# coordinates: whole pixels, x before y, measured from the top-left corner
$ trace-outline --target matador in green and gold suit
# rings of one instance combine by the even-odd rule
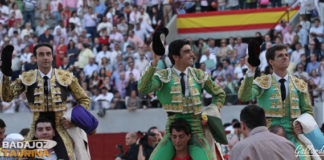
[[[308,113],[313,115],[313,111],[308,92],[307,85],[304,81],[294,76],[288,74],[289,83],[288,88],[288,96],[282,102],[280,84],[276,79],[275,74],[271,75],[265,75],[258,77],[254,80],[253,76],[246,75],[246,76],[241,85],[239,91],[238,96],[241,101],[248,101],[256,98],[258,105],[264,109],[265,111],[267,122],[267,126],[269,127],[272,125],[281,125],[285,130],[288,138],[295,146],[298,152],[300,160],[310,159],[310,157],[304,155],[307,150],[305,145],[300,141],[298,139],[293,129],[293,121],[300,115],[304,113]]]
[[[35,123],[40,116],[43,116],[49,119],[55,123],[55,128],[62,141],[64,146],[60,147],[60,149],[65,148],[69,158],[74,160],[74,154],[73,143],[67,131],[63,127],[60,121],[63,115],[65,110],[67,110],[67,99],[70,94],[70,92],[78,104],[88,109],[90,105],[90,100],[89,98],[79,84],[78,79],[72,75],[74,74],[64,70],[51,68],[50,72],[48,73],[49,77],[49,86],[48,93],[46,96],[44,89],[44,79],[42,78],[40,70],[37,69],[22,73],[19,78],[12,82],[10,82],[9,77],[4,75],[2,85],[2,96],[3,100],[9,102],[18,97],[22,92],[26,91],[26,95],[29,105],[31,112],[33,112],[33,119],[29,134],[27,138],[29,140],[33,139],[35,132]]]
[[[210,76],[201,70],[189,67],[186,68],[187,84],[187,89],[189,90],[189,94],[183,95],[181,88],[180,75],[177,73],[175,68],[164,69],[156,72],[156,67],[150,65],[140,79],[138,87],[140,92],[146,94],[156,91],[157,96],[162,105],[164,110],[168,113],[168,117],[165,134],[162,140],[156,147],[150,157],[151,160],[172,160],[175,154],[175,150],[172,143],[169,130],[169,126],[176,118],[183,118],[190,123],[192,130],[192,136],[191,143],[189,146],[189,154],[193,160],[212,160],[216,159],[213,155],[211,150],[203,134],[203,130],[201,122],[201,115],[203,107],[202,96],[202,90],[204,89],[213,96],[212,103],[216,105],[220,110],[223,105],[225,98],[225,93],[220,86],[217,85],[210,77]]]

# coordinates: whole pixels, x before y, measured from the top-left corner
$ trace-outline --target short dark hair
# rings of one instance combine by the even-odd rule
[[[39,43],[41,44],[36,44],[38,45],[34,46],[33,50],[33,54],[36,58],[37,56],[37,52],[36,52],[38,48],[46,46],[44,47],[46,47],[50,48],[53,55],[53,48],[51,44],[47,43]]]
[[[1,119],[0,120],[0,128],[5,128],[6,126],[5,122]]]
[[[269,62],[270,60],[274,60],[275,56],[275,52],[278,51],[285,50],[283,49],[287,50],[287,46],[285,45],[276,45],[268,49],[266,53],[266,57],[268,64],[269,65],[271,66]]]
[[[179,56],[180,58],[180,51],[183,46],[188,44],[188,45],[190,44],[188,40],[184,40],[180,39],[182,40],[176,40],[170,43],[169,48],[168,46],[169,53],[168,51],[168,56],[173,65],[174,65],[175,61],[174,62],[173,56]]]
[[[148,129],[148,133],[149,133],[154,129],[159,129],[155,126],[153,126]]]
[[[29,128],[23,128],[20,132],[21,135],[23,136],[27,136],[30,130]]]
[[[55,127],[54,122],[49,119],[44,117],[40,117],[35,123],[35,131],[37,128],[37,124],[40,123],[51,123],[53,129],[55,129]]]
[[[257,105],[253,104],[252,104],[243,108],[240,114],[240,120],[245,123],[247,127],[251,130],[257,127],[262,126],[266,126],[266,122],[265,113],[263,109]]]
[[[285,129],[280,125],[273,125],[269,127],[269,131],[275,134],[277,134],[281,128],[283,130],[285,135],[286,135]]]
[[[169,128],[170,135],[171,134],[173,129],[175,129],[177,131],[185,131],[183,132],[187,135],[191,135],[191,127],[189,123],[184,119],[182,118],[178,118],[180,119],[177,119],[173,122],[171,124]]]

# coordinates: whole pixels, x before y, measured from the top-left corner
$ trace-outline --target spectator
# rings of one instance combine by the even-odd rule
[[[240,115],[242,132],[247,138],[241,141],[234,146],[231,151],[230,156],[230,160],[251,159],[266,159],[267,157],[271,157],[274,159],[292,159],[290,160],[297,159],[295,152],[295,148],[293,144],[286,139],[282,137],[269,132],[266,126],[265,112],[262,108],[256,105],[248,105],[242,110]],[[264,141],[265,138],[268,141]]]
[[[54,38],[52,34],[51,35],[51,30],[50,29],[46,29],[45,32],[46,33],[41,34],[39,37],[39,43],[51,43],[52,42],[53,43]]]
[[[72,13],[69,8],[70,7],[65,6],[63,11],[61,11],[61,16],[63,23],[63,24],[65,28],[69,27],[69,19],[71,18],[72,14]]]
[[[100,65],[99,63],[99,68],[102,68],[106,70],[109,75],[111,75],[111,74],[113,70],[113,66],[111,62],[110,58],[103,57],[101,60]]]
[[[78,52],[79,52],[75,45],[75,42],[72,40],[70,40],[67,46],[67,52],[66,50],[67,54],[67,55],[69,58],[69,64],[72,65],[76,62],[78,56]]]
[[[314,40],[310,40],[309,44],[305,51],[306,57],[308,62],[310,60],[311,56],[311,54],[315,54],[317,58],[317,55],[319,55],[319,51],[316,47],[316,42]]]
[[[134,31],[132,30],[131,30],[128,32],[129,34],[128,40],[134,43],[135,44],[135,48],[142,47],[143,47],[144,43],[144,42],[140,37],[136,36]]]
[[[103,15],[102,20],[98,25],[97,28],[97,32],[101,34],[99,35],[103,37],[108,37],[113,29],[113,26],[111,22],[104,16]],[[104,33],[102,32],[107,31]]]
[[[123,35],[118,31],[116,26],[114,26],[109,38],[110,38],[110,43],[121,43],[123,40]]]
[[[20,60],[19,56],[18,58],[15,52],[13,52],[12,57],[12,64],[11,69],[13,73],[12,78],[13,79],[14,79],[18,78],[21,71],[22,67]]]
[[[95,4],[94,11],[97,15],[101,17],[102,16],[104,16],[104,12],[105,13],[107,8],[106,8],[105,4],[100,2],[100,0],[95,0]]]
[[[46,32],[45,31],[49,28],[48,25],[46,25],[44,20],[42,18],[39,22],[39,25],[37,25],[35,32],[38,37],[42,34]]]
[[[261,62],[259,67],[261,72],[264,72],[266,67],[268,66],[268,64],[266,58],[266,53],[268,49],[272,47],[272,43],[268,42],[267,41],[265,50],[261,52],[259,57],[260,61]]]
[[[93,9],[92,7],[88,7],[88,11],[84,16],[83,20],[84,28],[86,29],[87,33],[91,35],[92,41],[96,36],[97,35],[96,28],[97,25],[98,19],[95,13],[93,13]]]
[[[245,63],[245,58],[243,57],[241,57],[237,66],[235,67],[234,72],[234,78],[237,82],[238,81],[242,78],[243,78],[243,70],[246,69],[247,69],[247,65]]]
[[[217,60],[215,56],[215,54],[210,54],[210,50],[206,49],[200,60],[200,63],[205,63],[206,65],[206,69],[209,70],[213,70],[216,64],[217,64]]]
[[[299,64],[300,62],[300,56],[303,54],[305,54],[305,50],[302,46],[301,43],[298,42],[297,44],[296,42],[295,49],[291,54],[290,58],[290,62],[294,63],[295,64]]]
[[[302,28],[302,25],[298,24],[296,28],[296,32],[299,38],[299,42],[301,43],[302,47],[305,47],[308,42],[307,39],[308,41],[308,31],[306,29]]]
[[[226,10],[226,1],[224,0],[217,0],[218,10],[218,11],[222,11]]]
[[[229,74],[230,75],[233,77],[234,75],[234,69],[232,65],[231,65],[229,60],[227,59],[226,58],[223,62],[224,65],[225,75]]]
[[[61,13],[60,13],[63,9],[63,5],[61,4],[59,0],[52,0],[50,3],[50,11],[53,17],[54,17],[55,25],[59,24],[58,23],[61,19]]]
[[[116,109],[126,109],[125,99],[122,97],[121,96],[119,92],[117,90],[114,94],[114,97],[111,104],[111,108]]]
[[[78,18],[77,13],[76,11],[72,11],[71,16],[69,19],[69,23],[72,24],[71,28],[72,30],[76,30],[77,33],[81,33],[81,21],[79,17]]]
[[[8,37],[11,38],[13,37],[15,31],[17,31],[18,35],[20,35],[21,31],[20,26],[18,22],[15,22],[14,25],[14,27],[10,27],[8,31]]]
[[[283,43],[290,46],[292,45],[294,38],[296,35],[297,34],[293,31],[293,27],[291,26],[288,27],[288,33],[287,31],[283,37]]]
[[[247,43],[243,43],[242,40],[242,38],[241,37],[237,37],[237,41],[236,39],[237,42],[234,48],[237,49],[238,53],[238,56],[241,57],[245,57],[246,55],[246,53],[248,45]]]
[[[29,128],[24,128],[19,132],[24,138],[25,139],[26,139],[28,134],[30,130]],[[1,143],[1,142],[0,141],[0,143]]]
[[[227,46],[226,39],[222,39],[221,41],[221,45],[219,49],[217,54],[215,55],[217,55],[217,59],[220,61],[223,61],[226,57],[229,50],[230,50]]]
[[[235,10],[239,9],[239,1],[237,0],[228,0],[227,3],[227,8],[229,8],[231,10]]]
[[[133,25],[134,27],[135,25],[138,21],[137,22],[139,15],[140,17],[140,12],[138,10],[137,6],[134,6],[132,11],[130,12],[129,19],[129,24]]]
[[[69,57],[65,56],[64,58],[63,56],[63,62],[61,66],[58,68],[65,70],[69,70],[70,66],[71,66],[69,62]]]
[[[111,53],[112,52],[108,51],[108,45],[104,45],[103,44],[102,49],[95,57],[95,62],[100,65],[103,57],[104,58],[110,59],[110,58],[114,59],[114,57],[111,57]]]
[[[67,45],[65,45],[65,40],[62,36],[59,41],[59,43],[56,47],[55,49],[56,51],[56,67],[61,67],[59,66],[63,65],[63,60],[65,56],[66,58],[67,54]]]
[[[270,0],[271,2],[271,6],[274,7],[281,7],[282,5],[282,4],[281,0]]]
[[[309,77],[309,74],[308,73],[304,71],[304,67],[303,64],[299,63],[296,68],[296,72],[293,74],[299,78],[303,79],[304,81],[308,81]]]
[[[94,55],[92,51],[87,47],[90,47],[86,44],[82,44],[81,46],[81,50],[78,57],[77,65],[81,68],[83,69],[88,63],[89,65],[89,60],[90,58],[94,58]]]
[[[314,83],[318,85],[319,83],[320,85],[320,76],[318,75],[317,70],[313,69],[310,74],[310,79],[313,80]]]
[[[126,76],[126,80],[129,81],[131,75],[130,75],[131,73],[134,77],[134,80],[137,81],[139,80],[140,76],[140,72],[139,70],[135,68],[134,62],[133,58],[132,60],[128,62],[128,65],[129,67],[125,74]]]
[[[218,77],[223,77],[224,79],[225,75],[225,71],[223,67],[223,65],[224,64],[220,63],[216,65],[216,69],[212,70],[211,73],[212,79],[214,80]]]
[[[94,57],[90,57],[89,60],[89,62],[84,68],[85,75],[88,77],[90,77],[90,75],[94,74],[92,73],[96,71],[97,73],[99,72],[99,68],[97,64],[95,64],[95,60]]]
[[[129,97],[126,97],[126,107],[128,111],[134,111],[139,108],[140,108],[142,103],[141,99],[137,96],[137,91],[135,90],[131,90],[130,95]]]
[[[130,132],[126,134],[126,146],[130,147],[129,148],[125,154],[123,158],[126,160],[137,160],[139,147],[138,146],[136,143],[137,142],[137,138],[138,138],[136,133],[134,132]]]
[[[24,19],[23,17],[24,22],[23,22],[24,24],[29,21],[31,22],[32,28],[35,28],[35,12],[34,14],[36,7],[37,9],[37,1],[35,0],[23,0],[24,6]]]
[[[211,54],[216,56],[217,52],[218,54],[218,49],[219,49],[215,44],[215,40],[213,39],[209,39],[208,42],[208,49],[210,53]]]
[[[95,99],[95,105],[94,110],[99,110],[98,115],[102,117],[103,116],[105,115],[105,110],[107,109],[111,109],[111,104],[112,100],[114,97],[114,95],[110,92],[107,91],[109,90],[105,87],[100,88],[101,92]]]
[[[150,156],[154,149],[161,140],[162,138],[161,134],[158,130],[157,127],[153,126],[154,127],[150,127],[150,128],[145,136],[141,139],[140,139],[139,143],[139,147],[138,160],[144,160],[149,159]]]
[[[63,0],[63,6],[65,7],[69,7],[69,9],[73,12],[77,10],[77,6],[78,0]]]
[[[27,35],[32,35],[34,32],[32,28],[30,27],[32,27],[30,23],[26,23],[25,26],[25,28],[21,31],[20,36],[22,38],[23,38]]]
[[[322,42],[323,38],[322,38],[324,34],[324,30],[323,25],[320,24],[320,20],[319,19],[315,19],[314,22],[314,24],[310,29],[309,33],[315,35],[316,38],[321,42]]]
[[[119,74],[119,78],[118,82],[116,79],[115,81],[115,85],[116,89],[123,98],[126,96],[126,89],[128,88],[126,88],[129,82],[127,80],[126,82],[125,74],[124,72],[120,72]],[[128,94],[127,96],[129,96]]]
[[[98,39],[99,43],[100,43],[99,46],[102,45],[100,46],[104,45],[107,45],[108,47],[109,43],[109,39],[106,28],[103,28],[100,33],[100,35]]]
[[[149,33],[145,30],[142,28],[141,29],[141,24],[140,23],[136,23],[134,31],[135,36],[139,37],[140,39],[144,41],[149,37]]]
[[[135,59],[135,69],[137,69],[140,73],[141,74],[146,68],[149,64],[149,62],[145,57],[145,56],[144,52],[142,48],[139,48],[139,54],[138,52],[140,59],[139,57],[136,61]]]
[[[227,95],[225,100],[225,104],[230,105],[236,104],[238,100],[237,95],[238,87],[239,87],[236,82],[234,82],[232,78],[234,77],[230,74],[226,74],[226,78],[224,92],[225,90],[226,95]]]
[[[318,70],[320,64],[317,60],[317,56],[315,54],[311,54],[311,56],[310,60],[311,58],[310,62],[307,63],[306,72],[308,72],[310,74],[312,70]]]
[[[120,18],[120,23],[118,23],[117,28],[123,35],[127,34],[127,32],[129,28],[126,22],[126,19],[123,17]]]
[[[37,69],[37,65],[36,58],[33,54],[30,59],[30,63],[26,63],[24,66],[23,71],[27,71]]]
[[[136,90],[138,93],[137,88],[137,83],[138,83],[135,79],[133,73],[129,73],[129,77],[128,81],[126,77],[127,84],[126,82],[126,88],[125,86],[126,90],[126,96],[130,96],[132,90]],[[126,74],[127,76],[127,73]]]

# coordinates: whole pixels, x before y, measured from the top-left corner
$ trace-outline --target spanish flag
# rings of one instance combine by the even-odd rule
[[[282,19],[289,21],[298,11],[299,7],[289,11],[288,12],[287,7],[282,7],[278,8],[264,8],[241,10],[228,11],[214,12],[210,12],[187,14],[179,14],[177,20],[177,24],[178,34],[206,33],[211,32],[241,31],[247,30],[266,29],[270,29],[274,27]]]

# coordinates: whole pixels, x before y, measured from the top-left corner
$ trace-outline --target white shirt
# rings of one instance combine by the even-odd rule
[[[265,69],[268,65],[266,58],[266,50],[265,50],[261,52],[259,58],[261,63],[260,64],[260,68],[261,72],[264,72]]]
[[[113,98],[114,97],[112,93],[108,92],[107,93],[106,95],[102,94],[101,94],[97,97],[95,98],[95,102],[100,101],[102,101],[102,104],[101,104],[103,108],[108,109],[110,108],[111,101]],[[96,109],[99,109],[97,106]]]
[[[185,85],[185,95],[186,97],[189,96],[189,92],[188,81],[188,69],[187,69],[182,73],[185,73],[184,77]],[[173,68],[179,77],[180,79],[180,86],[181,84],[181,75],[180,75],[182,72],[174,67]]]
[[[289,88],[289,78],[288,73],[285,77],[281,77],[274,73],[273,72],[274,77],[275,77],[277,82],[280,84],[282,84],[278,81],[281,79],[285,79],[286,81],[285,82],[286,96],[287,97],[288,96]]]
[[[290,59],[290,61],[296,64],[300,63],[301,62],[300,58],[302,54],[305,54],[305,50],[302,48],[303,49],[296,50],[292,52]]]
[[[50,91],[50,82],[49,84],[52,74],[52,67],[50,70],[46,75],[43,73],[38,69],[39,72],[42,79],[45,75],[46,76],[48,77],[48,81],[47,79],[48,83],[47,82],[48,86],[48,90]]]

